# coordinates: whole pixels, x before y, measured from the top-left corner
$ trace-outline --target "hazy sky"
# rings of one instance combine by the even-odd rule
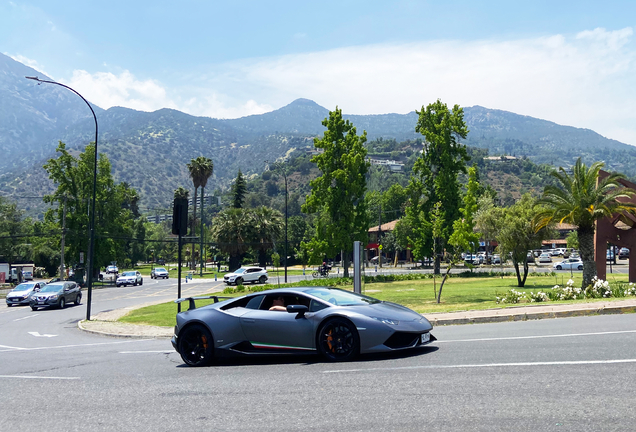
[[[605,136],[636,145],[636,1],[472,1],[286,1],[204,1],[182,0],[36,1],[0,0],[0,51],[72,87],[100,107],[123,106],[149,112],[167,106],[195,115],[229,118],[268,112],[303,96],[331,110],[337,105],[349,114],[407,113],[440,99],[450,105],[481,106],[510,111],[573,126],[592,129]]]

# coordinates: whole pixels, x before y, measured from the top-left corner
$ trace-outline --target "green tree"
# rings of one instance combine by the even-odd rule
[[[264,206],[262,206],[251,211],[255,247],[258,251],[259,261],[259,266],[266,267],[266,251],[272,248],[274,241],[282,236],[284,225],[282,214],[278,211]]]
[[[415,130],[425,136],[423,153],[416,161],[413,167],[413,174],[409,185],[410,205],[410,216],[413,222],[414,235],[419,238],[414,249],[419,255],[425,256],[434,247],[430,229],[430,218],[434,203],[441,202],[443,207],[443,222],[439,237],[436,241],[436,250],[432,251],[437,258],[453,231],[453,222],[460,217],[459,209],[461,204],[460,187],[458,180],[458,174],[466,172],[466,163],[469,159],[465,145],[459,142],[460,138],[465,139],[468,133],[464,120],[463,109],[456,105],[450,111],[447,105],[438,100],[420,111],[416,111],[419,116]],[[435,273],[439,273],[439,259],[435,259]]]
[[[229,270],[232,271],[240,267],[241,256],[246,253],[252,245],[251,242],[255,237],[253,230],[253,219],[250,212],[240,208],[230,208],[220,212],[213,220],[212,224],[211,233],[213,240],[217,242],[219,249],[224,253],[229,254]]]
[[[245,198],[247,191],[247,186],[246,181],[242,174],[240,168],[236,179],[232,187],[232,207],[238,209],[242,208],[245,202]]]
[[[195,247],[195,239],[197,211],[198,188],[202,187],[202,196],[201,201],[203,206],[203,190],[209,178],[212,174],[213,168],[212,160],[203,156],[200,156],[192,160],[187,165],[188,170],[194,186],[193,215],[191,222],[191,229],[190,234],[192,237],[192,251]],[[194,254],[192,254],[192,260],[190,266],[191,269],[195,269],[196,265],[194,258]]]
[[[460,252],[465,251],[475,252],[478,248],[480,235],[475,230],[476,223],[474,219],[478,209],[477,195],[479,190],[479,184],[477,178],[477,168],[472,166],[469,170],[469,178],[466,192],[463,198],[464,205],[460,208],[461,218],[455,220],[453,224],[453,232],[449,238],[448,243]]]
[[[365,159],[367,154],[364,144],[366,140],[366,131],[359,137],[352,123],[342,118],[342,111],[336,107],[322,123],[327,128],[322,139],[315,138],[314,147],[323,151],[312,157],[311,161],[315,163],[323,174],[310,182],[311,190],[302,209],[306,213],[322,212],[329,222],[320,226],[309,243],[314,256],[318,254],[335,256],[338,252],[343,251],[344,276],[348,276],[348,269],[354,240],[368,241],[368,221],[364,197],[366,190],[366,174],[370,165]]]
[[[0,257],[5,262],[11,263],[22,258],[21,246],[19,245],[26,243],[27,238],[20,235],[26,234],[25,226],[27,223],[23,218],[23,212],[17,208],[16,203],[12,203],[0,195]]]
[[[613,173],[601,179],[599,174],[605,163],[597,162],[588,167],[578,158],[570,174],[562,167],[550,174],[556,181],[556,185],[549,185],[545,187],[540,203],[545,207],[543,211],[537,215],[535,221],[538,229],[559,222],[564,222],[577,226],[577,231],[580,255],[583,262],[583,288],[589,286],[596,275],[596,268],[594,258],[594,244],[595,222],[600,219],[610,217],[614,214],[624,212],[636,214],[636,205],[628,202],[621,202],[622,199],[633,197],[636,193],[634,190],[623,186],[619,181],[625,178],[623,174]]]
[[[553,235],[553,230],[546,225],[538,229],[532,220],[543,210],[529,194],[525,194],[519,201],[512,206],[506,209],[503,213],[503,217],[498,223],[499,228],[498,230],[497,239],[502,257],[508,254],[511,254],[518,281],[518,287],[524,287],[529,269],[527,255],[529,251],[540,248],[542,240],[549,238]],[[520,265],[523,269],[523,274],[521,274]]]
[[[95,147],[93,144],[86,146],[85,151],[75,157],[67,150],[65,144],[60,142],[57,149],[58,157],[49,159],[43,167],[48,173],[50,178],[57,187],[53,194],[44,196],[44,201],[48,203],[58,202],[58,209],[49,209],[45,214],[45,221],[54,223],[60,228],[65,200],[66,197],[66,225],[67,233],[65,242],[67,250],[65,255],[70,263],[79,262],[80,252],[85,252],[88,248],[88,207],[92,194]],[[137,193],[125,183],[116,184],[112,178],[110,162],[104,154],[100,154],[98,160],[95,219],[95,246],[94,269],[104,266],[113,261],[130,259],[130,249],[126,247],[126,242],[118,239],[134,237],[134,208],[138,199]]]
[[[573,231],[569,232],[566,237],[567,245],[568,248],[577,249],[579,249],[579,243],[577,231]]]

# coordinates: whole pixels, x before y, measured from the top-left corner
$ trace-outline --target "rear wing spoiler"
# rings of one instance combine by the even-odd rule
[[[210,299],[214,299],[214,303],[220,302],[219,301],[219,299],[230,299],[234,297],[221,296],[217,296],[213,295],[214,296],[207,296],[193,297],[181,298],[174,301],[174,303],[175,303],[179,304],[188,300],[189,304],[188,310],[191,310],[196,309],[195,300]]]

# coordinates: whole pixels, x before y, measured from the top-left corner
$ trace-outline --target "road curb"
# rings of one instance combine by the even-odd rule
[[[431,323],[435,326],[456,325],[508,322],[547,319],[597,315],[623,314],[628,313],[636,313],[636,306],[611,306],[607,307],[576,310],[556,311],[529,313],[523,313],[499,315],[471,317],[445,318],[440,319],[428,318]]]
[[[86,320],[78,321],[78,328],[83,331],[90,333],[106,336],[123,338],[146,339],[150,338],[161,339],[170,339],[174,331],[173,327],[145,326],[147,325],[126,324],[112,321]]]

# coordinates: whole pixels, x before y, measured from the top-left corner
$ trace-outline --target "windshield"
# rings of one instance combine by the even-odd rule
[[[155,272],[166,272],[166,269],[164,268],[155,268]]]
[[[241,274],[245,272],[247,270],[244,268],[240,268],[233,273],[237,274]]]
[[[370,297],[334,288],[318,288],[306,291],[307,294],[312,295],[332,304],[340,306],[350,306],[374,304],[380,303],[381,301]]]
[[[46,285],[46,286],[39,291],[41,292],[56,292],[61,290],[62,288],[63,290],[63,285],[55,284]]]
[[[36,285],[33,283],[24,283],[17,285],[14,289],[14,291],[25,291],[33,289],[33,287]]]
[[[134,272],[125,272],[121,275],[124,276],[136,276],[136,272],[132,271]]]

